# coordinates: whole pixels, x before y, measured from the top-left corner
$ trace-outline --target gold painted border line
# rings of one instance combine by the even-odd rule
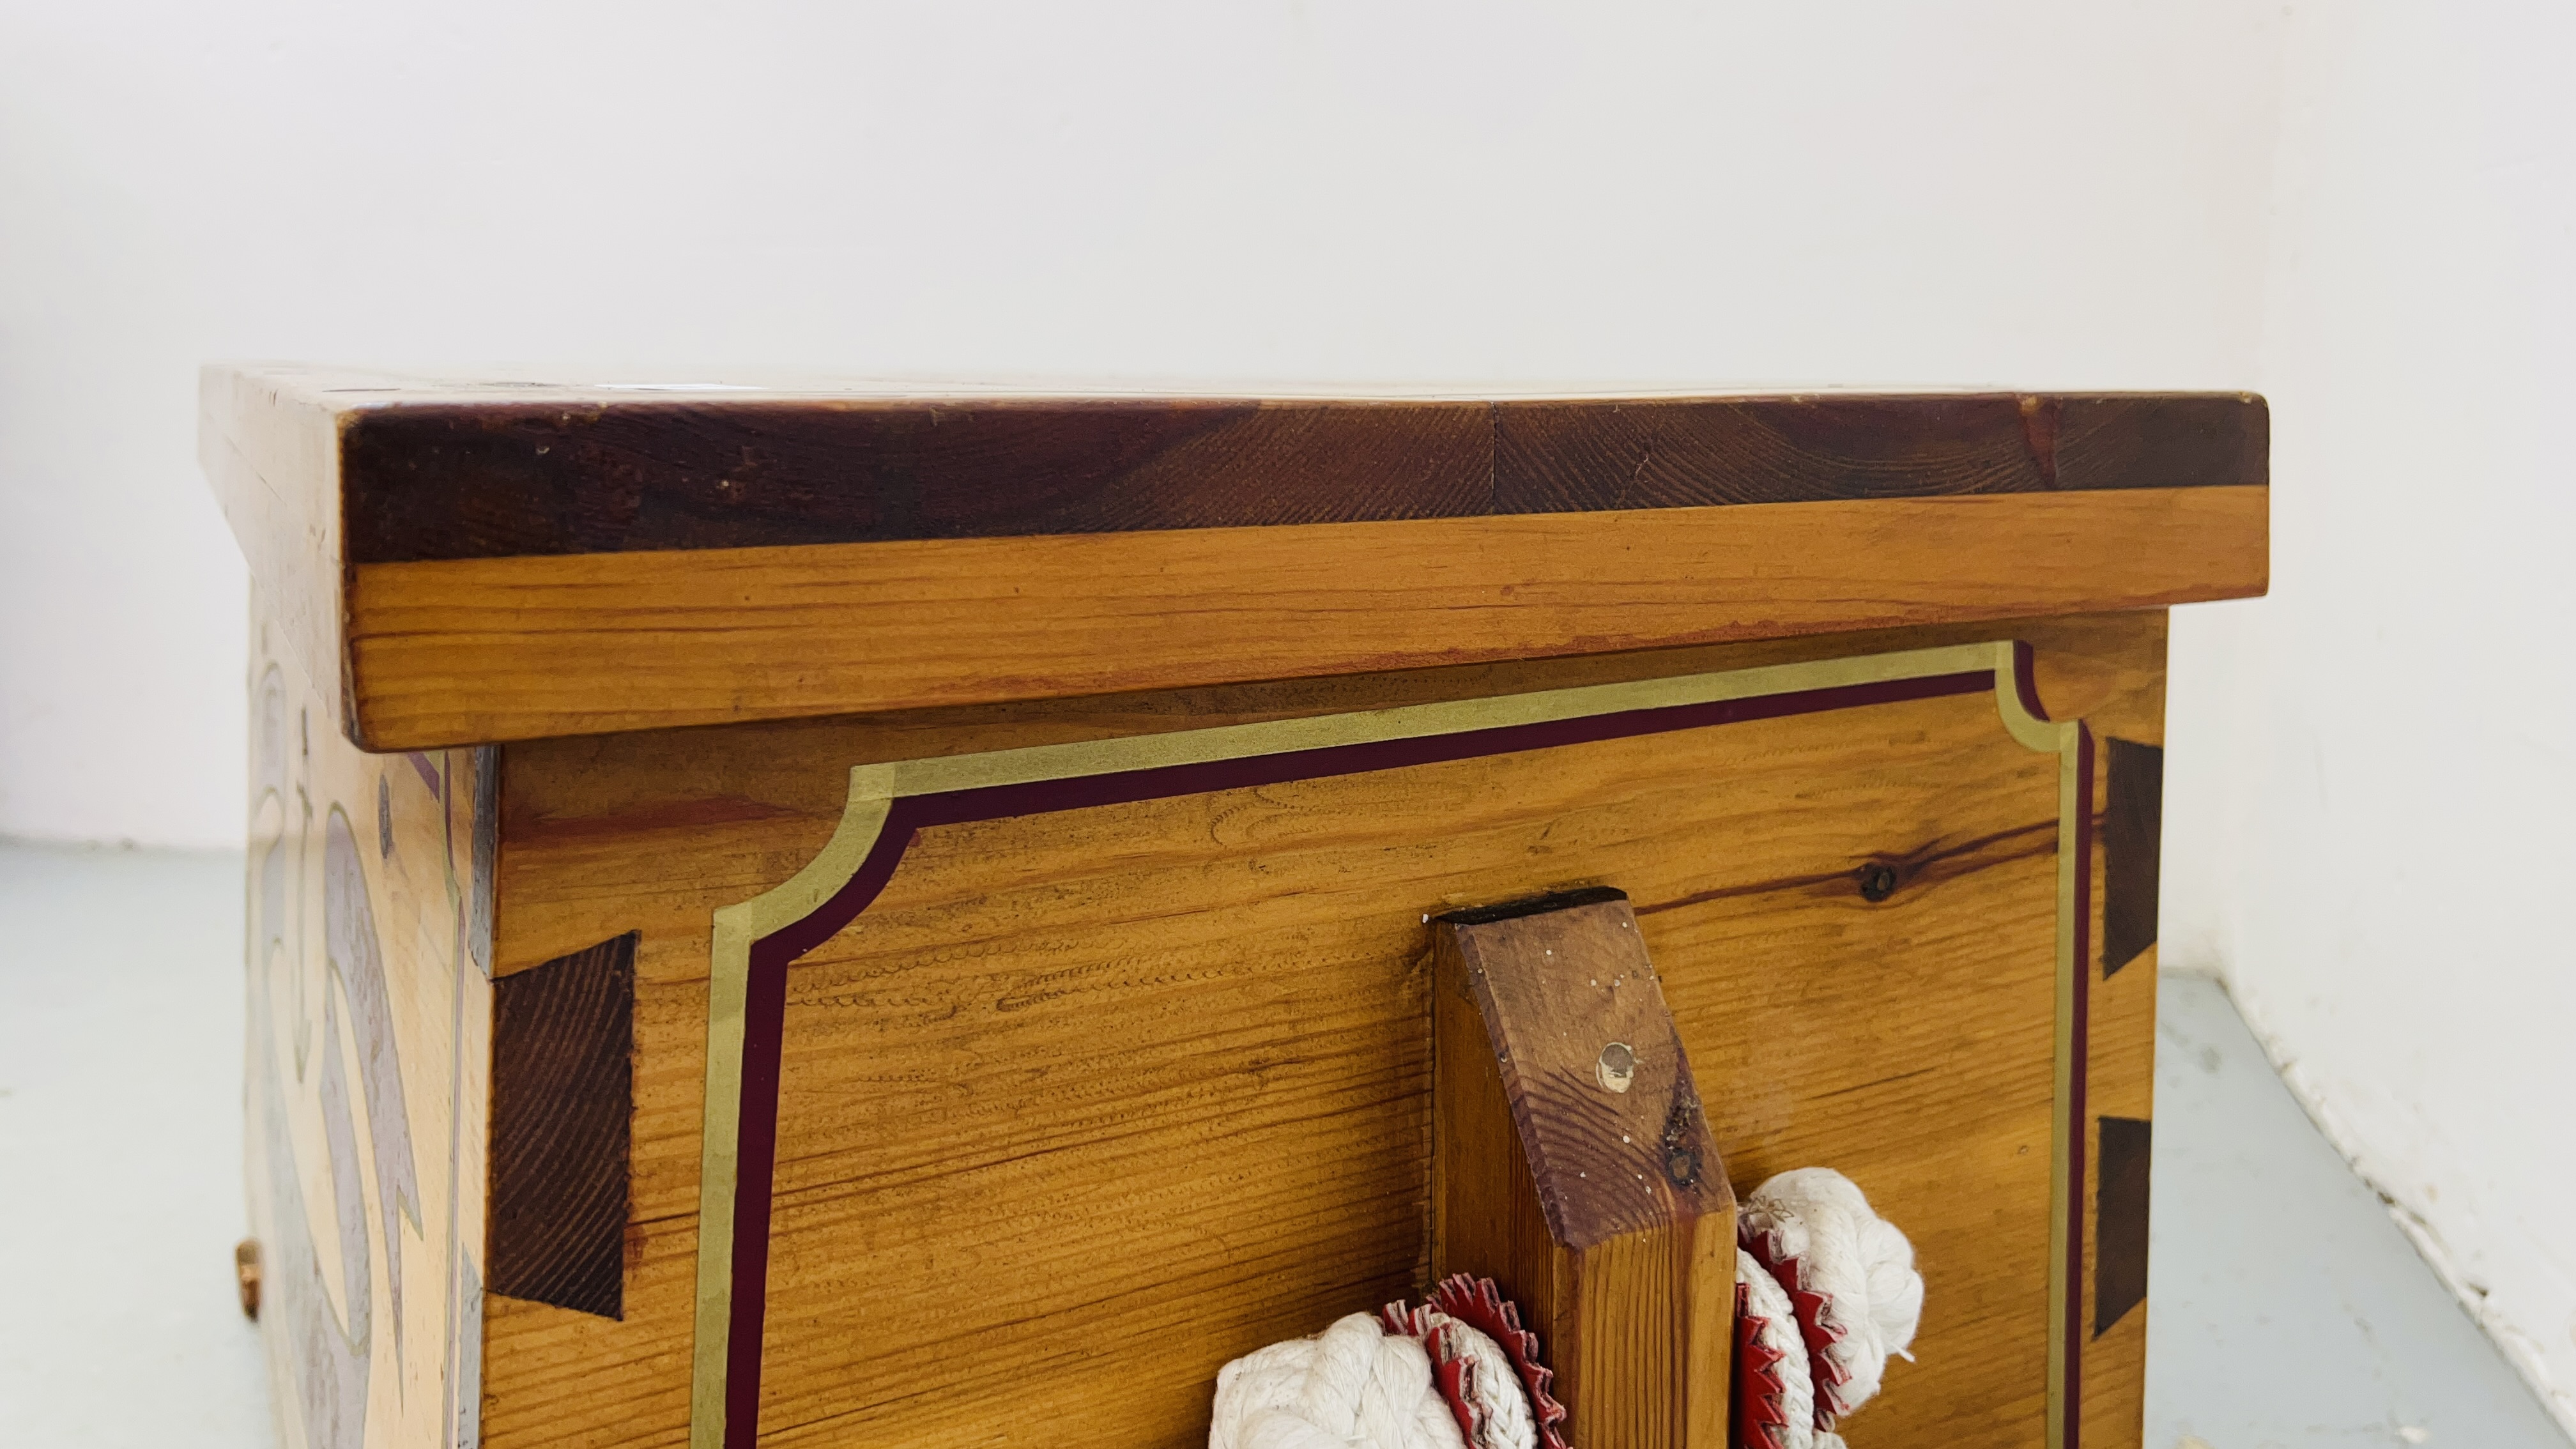
[[[691,1449],[723,1449],[726,1354],[729,1341],[744,1046],[751,947],[762,937],[817,910],[856,872],[878,837],[892,800],[860,794],[854,774],[852,795],[833,835],[820,853],[788,881],[757,898],[715,911],[711,959],[707,1060],[704,1093],[695,1313],[692,1346]]]
[[[2047,1408],[2049,1449],[2069,1449],[2073,1416],[2066,1370],[2078,1350],[2070,1335],[2068,1263],[2077,1185],[2070,1181],[2082,1043],[2074,1036],[2083,922],[2077,922],[2081,723],[2047,721],[2023,700],[2019,644],[1996,641],[1136,736],[853,766],[845,815],[824,848],[787,883],[714,913],[702,1141],[690,1428],[690,1449],[726,1449],[726,1399],[747,1002],[753,944],[819,911],[867,861],[896,799],[1580,719],[1615,714],[1980,672],[1990,673],[2001,722],[2018,744],[2060,758],[2059,876]]]
[[[2022,695],[2020,661],[2016,649],[1997,669],[1997,704],[2008,732],[2027,749],[2059,757],[2059,786],[2051,1190],[2046,1429],[2047,1449],[2073,1449],[2079,1432],[2077,1396],[2068,1390],[2080,1370],[2080,1344],[2073,1317],[2082,1289],[2071,1270],[2080,1226],[2080,1170],[2073,1148],[2084,1130],[2082,1092],[2088,1042],[2082,1040],[2088,925],[2084,874],[2090,859],[2085,849],[2086,731],[2081,721],[2051,721],[2035,712]]]

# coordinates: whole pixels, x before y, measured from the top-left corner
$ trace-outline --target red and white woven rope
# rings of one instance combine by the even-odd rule
[[[1314,1337],[1275,1344],[1227,1364],[1218,1376],[1209,1449],[1568,1449],[1550,1370],[1540,1363],[1539,1344],[1491,1281],[1458,1276],[1443,1282],[1423,1305],[1392,1304],[1376,1315],[1350,1314]],[[1905,1353],[1918,1324],[1924,1290],[1904,1235],[1872,1211],[1858,1186],[1830,1169],[1802,1169],[1772,1178],[1744,1200],[1739,1211],[1732,1443],[1740,1449],[1843,1449],[1835,1427],[1881,1389],[1888,1356]]]
[[[1830,1169],[1803,1169],[1773,1177],[1745,1199],[1739,1210],[1734,1444],[1741,1449],[1840,1449],[1837,1424],[1879,1392],[1890,1355],[1904,1355],[1918,1326],[1924,1291],[1905,1235],[1871,1210],[1859,1187]]]

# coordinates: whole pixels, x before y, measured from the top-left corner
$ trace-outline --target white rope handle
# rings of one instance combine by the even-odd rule
[[[1468,1449],[1450,1410],[1436,1389],[1427,1352],[1417,1339],[1385,1333],[1373,1315],[1353,1314],[1336,1321],[1319,1336],[1275,1344],[1226,1365],[1219,1373],[1209,1449]]]
[[[1919,1324],[1923,1286],[1905,1235],[1873,1212],[1857,1185],[1831,1169],[1801,1169],[1771,1178],[1745,1200],[1739,1214],[1737,1376],[1734,1439],[1739,1449],[1843,1449],[1833,1429],[1882,1388],[1886,1358],[1906,1352]],[[1275,1344],[1227,1364],[1217,1377],[1209,1449],[1536,1449],[1555,1429],[1543,1429],[1529,1383],[1540,1383],[1549,1422],[1562,1413],[1543,1392],[1544,1371],[1529,1381],[1496,1338],[1434,1305],[1340,1318],[1319,1335]],[[1469,1299],[1434,1296],[1457,1312],[1480,1316]],[[1494,1326],[1522,1345],[1516,1317]],[[1442,1285],[1445,1296],[1469,1280]]]
[[[1835,1425],[1879,1392],[1889,1355],[1905,1355],[1919,1324],[1924,1291],[1909,1242],[1897,1228],[1873,1212],[1858,1185],[1831,1169],[1809,1168],[1776,1175],[1743,1201],[1739,1209],[1737,1449],[1842,1449]]]

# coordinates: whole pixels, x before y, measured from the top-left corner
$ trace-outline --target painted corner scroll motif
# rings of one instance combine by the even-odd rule
[[[248,1198],[261,1275],[258,1309],[281,1440],[290,1449],[445,1448],[476,1443],[481,1300],[483,1058],[488,1052],[489,867],[493,760],[488,750],[371,757],[342,741],[297,660],[267,646],[275,635],[254,617],[249,823],[247,1112]]]

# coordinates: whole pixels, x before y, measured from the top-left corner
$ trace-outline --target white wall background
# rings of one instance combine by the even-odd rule
[[[2576,456],[2569,427],[2576,377],[2576,9],[2504,3],[2352,3],[2302,9],[2289,24],[2260,374],[2275,407],[2274,586],[2270,599],[2177,613],[2169,779],[2164,963],[2219,969],[2301,1098],[2576,1434],[2576,939],[2565,922],[2575,900],[2576,716]]]
[[[2576,110],[2568,13],[2532,2],[2280,5],[2249,0],[1663,5],[495,3],[381,6],[0,1],[0,834],[231,845],[241,832],[243,573],[193,465],[193,370],[205,358],[274,357],[402,366],[557,365],[628,378],[806,367],[844,374],[1613,385],[1860,382],[2267,389],[2276,404],[2276,597],[2177,618],[2166,957],[2228,974],[2302,1091],[2534,1375],[2576,1393],[2576,1144],[2557,1109],[2576,1098],[2576,964],[2550,909],[2569,895],[2576,747],[2565,740],[2571,465],[2552,435],[2567,404]]]
[[[1941,5],[795,4],[453,0],[407,5],[0,0],[0,834],[205,845],[239,840],[244,582],[193,460],[194,369],[206,358],[261,357],[434,366],[505,360],[629,376],[805,366],[848,373],[1693,383],[1780,380],[2241,387],[2253,385],[2277,19],[2215,0],[2072,7],[2045,1]]]

